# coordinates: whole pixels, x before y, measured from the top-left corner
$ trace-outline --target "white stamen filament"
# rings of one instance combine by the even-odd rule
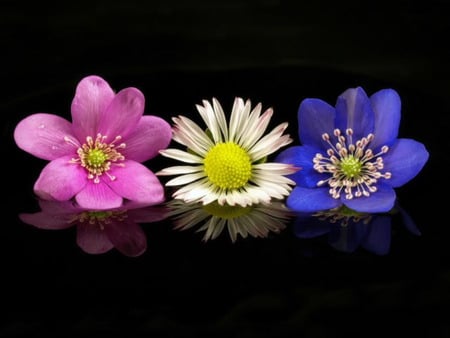
[[[322,134],[322,139],[330,146],[326,151],[327,158],[318,152],[313,159],[313,168],[320,173],[327,173],[331,174],[329,178],[317,182],[317,186],[322,186],[326,184],[330,187],[329,192],[332,197],[338,199],[344,191],[346,200],[364,196],[367,197],[378,190],[375,185],[380,178],[390,179],[392,175],[390,172],[380,172],[384,167],[382,155],[390,151],[388,146],[383,146],[379,152],[375,154],[368,146],[374,138],[374,134],[369,134],[354,143],[352,142],[353,130],[349,128],[345,131],[348,141],[339,129],[334,129],[333,134],[337,141],[336,145],[331,142],[330,134],[326,133]]]

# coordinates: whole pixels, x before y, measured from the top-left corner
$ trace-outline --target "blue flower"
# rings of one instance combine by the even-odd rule
[[[421,234],[411,216],[401,207],[396,202],[394,208],[387,213],[360,213],[349,209],[345,206],[315,213],[299,213],[295,219],[293,229],[296,237],[303,239],[308,239],[322,236],[327,234],[329,245],[338,251],[350,253],[354,252],[360,247],[376,255],[385,255],[389,253],[391,244],[392,224],[394,217],[398,215],[403,226],[411,233],[417,236]]]
[[[348,89],[339,96],[335,108],[320,99],[310,98],[303,100],[298,111],[299,137],[302,145],[288,148],[278,155],[276,162],[290,163],[303,169],[289,176],[296,182],[296,186],[288,197],[286,203],[290,209],[300,212],[312,212],[345,206],[355,211],[372,213],[387,212],[394,206],[396,195],[394,188],[402,186],[416,176],[427,162],[429,155],[424,145],[412,139],[398,138],[401,113],[401,99],[394,89],[384,89],[377,92],[369,98],[363,89],[359,87]]]

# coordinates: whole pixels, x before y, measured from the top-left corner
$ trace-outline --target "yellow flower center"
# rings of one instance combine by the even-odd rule
[[[112,142],[106,143],[107,136],[105,136],[98,134],[94,141],[93,137],[88,136],[85,143],[77,149],[78,158],[72,158],[70,162],[79,164],[87,170],[87,176],[89,179],[93,179],[94,183],[99,183],[100,181],[99,177],[105,173],[112,181],[116,178],[108,172],[113,164],[123,166],[121,162],[125,160],[125,158],[118,150],[123,149],[127,146],[123,143],[116,145],[116,142],[121,141],[121,136],[117,136]],[[65,137],[65,141],[71,144],[75,144],[69,137]]]
[[[88,223],[91,225],[95,225],[100,227],[100,229],[104,230],[105,225],[109,224],[113,221],[117,221],[121,222],[127,218],[127,214],[126,210],[110,210],[106,211],[85,211],[75,216],[72,222]]]
[[[213,216],[223,219],[229,219],[238,218],[249,213],[252,209],[251,207],[231,206],[226,204],[222,206],[217,203],[218,202],[214,202],[203,206],[202,207],[204,211]]]
[[[330,145],[325,154],[317,153],[313,159],[313,167],[317,172],[330,174],[329,178],[318,181],[317,186],[329,185],[329,192],[332,197],[336,199],[340,198],[343,192],[346,199],[350,199],[369,196],[377,191],[377,184],[380,179],[390,179],[392,173],[388,172],[381,172],[384,168],[383,155],[389,151],[389,147],[384,145],[376,155],[370,147],[370,143],[374,140],[374,135],[370,134],[353,143],[353,130],[349,128],[343,133],[338,129],[334,130],[333,135],[337,141],[334,145],[331,141],[331,136],[327,133],[322,134],[322,139]]]
[[[246,151],[238,145],[232,142],[228,142],[217,144],[209,150],[204,159],[204,169],[210,181],[221,189],[237,189],[243,187],[251,177],[252,171],[251,159]]]
[[[359,176],[359,175],[363,166],[363,162],[360,159],[356,158],[352,155],[348,155],[347,157],[342,159],[340,164],[340,168],[344,175],[348,178],[360,177]]]

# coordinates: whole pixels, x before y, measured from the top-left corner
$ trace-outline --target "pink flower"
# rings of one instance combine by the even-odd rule
[[[34,186],[35,193],[41,198],[59,201],[67,201],[73,198],[83,208],[100,210],[120,207],[125,199],[149,205],[162,202],[164,198],[163,186],[153,172],[141,163],[158,155],[159,150],[166,148],[171,140],[171,127],[167,122],[157,116],[143,116],[145,100],[141,91],[132,87],[123,89],[116,94],[104,79],[97,76],[87,76],[79,82],[71,107],[72,123],[59,116],[43,113],[33,114],[20,121],[16,127],[14,137],[18,147],[39,158],[50,161],[42,171]]]
[[[126,256],[135,257],[143,254],[147,247],[147,238],[139,223],[147,223],[156,222],[166,218],[166,208],[162,206],[144,206],[131,202],[127,202],[120,208],[108,210],[90,210],[81,208],[71,201],[60,202],[45,200],[39,200],[41,211],[34,213],[23,213],[18,216],[23,222],[44,230],[60,230],[75,226],[77,245],[85,252],[91,254],[103,254],[114,248]]]

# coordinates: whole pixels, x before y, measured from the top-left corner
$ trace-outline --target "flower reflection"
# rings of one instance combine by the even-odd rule
[[[254,204],[250,206],[242,207],[243,206],[219,205],[218,201],[204,205],[200,202],[196,203],[187,203],[176,199],[166,203],[169,208],[168,217],[171,217],[177,230],[186,230],[199,225],[197,232],[204,232],[202,241],[206,241],[216,239],[226,228],[232,241],[235,242],[239,236],[246,238],[249,236],[257,238],[264,238],[268,237],[270,233],[279,233],[286,228],[285,223],[292,217],[292,213],[287,209],[283,203],[276,201],[269,204]]]
[[[145,253],[147,246],[147,242],[146,235],[138,223],[149,223],[158,221],[165,218],[165,208],[161,206],[145,206],[130,202],[126,203],[123,207],[107,210],[91,210],[82,208],[73,202],[69,201],[62,202],[45,200],[39,200],[39,204],[41,211],[34,213],[23,213],[18,216],[23,222],[34,226],[41,229],[54,230],[58,230],[76,226],[76,237],[77,245],[85,252],[89,254],[100,254],[105,253],[114,248],[126,256],[135,257]]]
[[[386,213],[363,213],[352,210],[345,206],[318,212],[307,214],[298,214],[295,220],[294,229],[295,235],[300,238],[313,238],[328,234],[328,241],[331,246],[337,250],[350,253],[355,251],[359,246],[370,252],[379,255],[387,255],[390,249],[391,239],[391,228],[393,217],[399,215],[403,224],[407,230],[415,235],[420,235],[420,231],[416,226],[414,222],[407,212],[397,204],[392,210]]]

